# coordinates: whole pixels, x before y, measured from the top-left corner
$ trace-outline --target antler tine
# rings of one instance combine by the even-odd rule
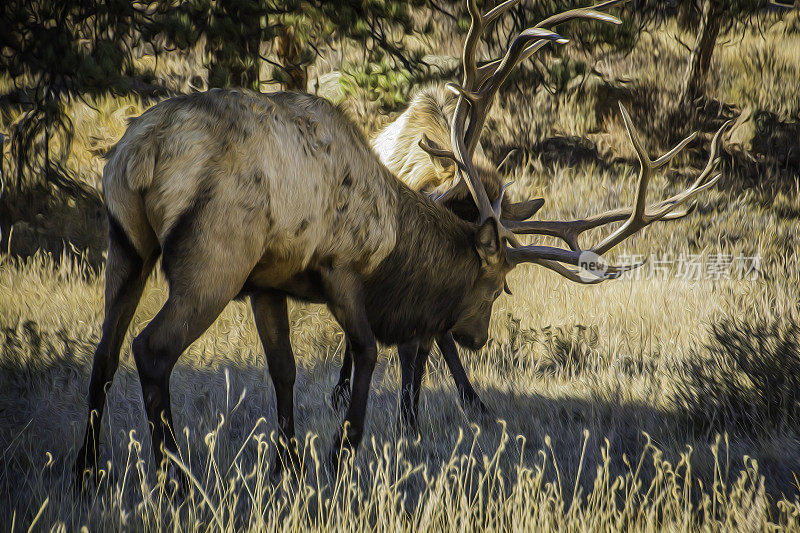
[[[465,125],[468,109],[463,96],[459,96],[454,114],[451,130],[451,142],[456,159],[460,161],[459,168],[473,198],[477,205],[481,224],[490,218],[495,217],[491,203],[488,198],[485,188],[479,178],[477,170],[472,160],[471,153],[465,144]]]
[[[670,199],[660,211],[648,217],[646,213],[646,200],[647,188],[653,170],[666,164],[694,138],[696,134],[691,135],[682,141],[674,148],[654,162],[649,159],[639,136],[625,107],[620,103],[619,105],[629,137],[636,151],[641,164],[640,174],[634,207],[630,217],[626,222],[602,241],[593,247],[592,251],[598,254],[602,254],[636,232],[670,212],[673,208],[681,205],[694,195],[711,186],[720,178],[719,174],[703,186],[699,185],[716,165],[715,157],[716,149],[715,145],[721,137],[721,131],[727,127],[727,123],[717,132],[712,143],[711,157],[710,162],[692,186]]]
[[[562,264],[556,261],[544,260],[533,260],[532,262],[554,271],[573,282],[584,284],[597,284],[609,278],[602,276],[595,276],[589,277],[584,275],[579,271],[567,268]]]
[[[694,208],[693,204],[678,210],[697,194],[713,186],[721,178],[721,173],[715,174],[711,179],[707,179],[721,159],[717,155],[722,134],[728,128],[730,121],[723,124],[713,137],[707,164],[698,177],[686,190],[647,208],[646,203],[647,186],[653,170],[667,163],[694,138],[695,134],[689,136],[664,155],[654,161],[649,158],[626,109],[620,105],[627,132],[641,165],[634,207],[608,211],[585,219],[569,221],[535,221],[523,222],[503,221],[504,225],[516,233],[544,234],[561,238],[568,244],[570,250],[544,246],[525,246],[508,250],[509,257],[514,263],[529,262],[540,264],[544,261],[581,265],[588,260],[608,279],[640,265],[636,264],[617,266],[609,265],[602,255],[628,237],[655,221],[677,219],[687,215]],[[586,230],[621,220],[626,222],[600,242],[588,249],[581,249],[577,237]],[[561,270],[545,265],[572,280],[575,274],[573,270],[565,269],[570,275]]]
[[[440,147],[434,142],[428,138],[424,133],[422,139],[418,142],[418,146],[425,152],[434,157],[446,158],[452,160],[461,168],[463,168],[463,166],[459,160],[455,156],[452,151],[447,150]]]
[[[569,10],[552,16],[537,24],[534,28],[546,29],[561,23],[576,19],[591,19],[614,24],[621,24],[620,20],[613,16],[600,11],[625,3],[629,0],[611,0],[589,7]],[[497,71],[503,59],[500,58],[478,67],[477,80],[477,86],[482,87]],[[522,52],[515,64],[521,64],[549,42],[549,40],[542,40],[529,44]],[[499,83],[502,85],[504,79]]]
[[[567,221],[528,221],[502,220],[504,226],[516,234],[534,234],[551,236],[562,239],[573,250],[579,250],[578,236],[588,230],[615,222],[622,221],[630,217],[632,211],[629,207],[611,210],[582,219]],[[671,199],[662,202],[651,208],[660,210],[655,213],[651,212],[646,213],[646,217],[664,221],[680,219],[691,213],[696,206],[696,202],[678,211],[674,210],[679,206],[669,203]],[[656,217],[665,208],[669,209],[662,216]]]
[[[508,259],[512,265],[528,262],[536,263],[551,269],[574,281],[582,280],[585,275],[564,266],[563,263],[575,265],[583,265],[588,262],[592,264],[592,269],[588,271],[590,275],[600,278],[595,283],[609,279],[616,279],[626,272],[639,267],[644,264],[645,260],[623,265],[611,265],[599,254],[594,253],[590,250],[586,251],[576,250],[572,251],[548,246],[522,246],[517,248],[508,248],[507,253]]]
[[[472,160],[471,153],[464,144],[464,131],[469,112],[463,93],[458,99],[452,120],[451,133],[451,143],[453,151],[453,158],[478,208],[481,223],[494,215],[491,204],[484,188],[478,177],[477,171]],[[487,17],[483,16],[478,8],[476,0],[467,0],[467,6],[471,19],[463,50],[463,77],[461,87],[464,93],[470,92],[474,87],[477,74],[476,53],[483,31],[488,21]],[[489,13],[493,19],[512,6],[513,2],[505,2]],[[432,148],[427,141],[424,146],[420,144],[423,149]]]
[[[552,236],[562,239],[574,250],[579,249],[577,238],[581,233],[594,228],[629,218],[633,212],[630,208],[620,208],[597,214],[587,218],[569,221],[514,221],[504,220],[503,224],[516,234],[536,234]],[[674,220],[685,217],[695,209],[695,202],[680,210],[676,210],[693,196],[713,186],[720,179],[721,173],[706,181],[720,160],[717,156],[721,136],[733,121],[726,121],[713,137],[706,166],[692,184],[684,191],[653,205],[645,213],[643,218],[649,222]],[[683,148],[695,135],[693,134],[667,153],[670,160],[678,148]],[[665,155],[653,162],[654,166],[665,160]]]
[[[498,196],[492,203],[492,209],[495,215],[499,217],[501,211],[502,203],[503,198],[506,190],[511,186],[513,182],[508,182],[503,185]]]
[[[581,219],[566,221],[503,221],[504,226],[518,234],[535,234],[553,236],[561,239],[573,250],[579,250],[578,236],[587,230],[630,218],[634,212],[631,208],[618,208]],[[642,217],[648,224],[660,220],[675,220],[687,216],[696,207],[694,203],[680,209],[679,208],[695,195],[713,186],[721,176],[717,174],[709,180],[706,180],[719,162],[717,155],[721,134],[731,125],[729,120],[718,130],[711,143],[709,158],[705,168],[690,186],[682,192],[649,207]],[[676,149],[684,147],[694,135],[682,141],[668,153],[670,159],[675,156]],[[653,162],[653,166],[665,162],[666,155]]]
[[[621,3],[627,0],[615,0],[604,2],[595,7],[573,10],[551,17],[536,27],[529,28],[521,32],[515,37],[506,53],[493,71],[484,66],[479,69],[477,65],[476,52],[482,33],[486,26],[516,4],[516,0],[507,0],[482,16],[475,0],[466,0],[471,22],[465,42],[463,56],[463,78],[461,86],[449,83],[447,87],[459,95],[451,131],[453,153],[456,159],[461,160],[460,169],[467,180],[469,189],[478,206],[481,220],[484,221],[491,216],[489,210],[491,206],[471,160],[495,95],[510,73],[519,63],[523,55],[532,53],[551,41],[563,44],[569,41],[556,33],[546,30],[543,26],[550,25],[573,18],[592,18],[603,21],[619,23],[618,19],[596,11]],[[512,233],[501,228],[501,232],[513,242],[517,242]],[[456,140],[458,135],[463,141]]]
[[[540,28],[533,28],[525,29],[515,38],[493,74],[481,85],[480,90],[476,92],[468,88],[449,87],[454,90],[470,101],[471,107],[469,128],[467,132],[466,143],[470,151],[474,151],[495,96],[500,87],[518,64],[521,56],[533,39],[537,41],[534,45],[541,42],[539,48],[547,42],[555,42],[563,45],[569,41],[556,33]],[[476,70],[474,77],[478,78],[481,74]]]
[[[475,0],[467,0],[467,6],[471,19],[471,23],[465,41],[463,57],[463,73],[462,86],[467,90],[472,90],[475,86],[476,75],[478,75],[476,54],[478,45],[482,34],[486,27],[515,5],[521,0],[507,0],[494,8],[484,15],[480,11]]]
[[[437,192],[433,193],[431,197],[437,203],[443,203],[449,200],[460,196],[465,193],[469,193],[469,189],[466,183],[463,179],[459,179],[454,186],[451,187],[441,194]]]
[[[600,11],[609,9],[627,2],[629,0],[610,0],[591,6],[582,8],[578,8],[570,10],[551,16],[537,24],[536,27],[547,28],[577,18],[594,18],[598,20],[602,20],[616,24],[621,24],[615,17],[604,13],[600,13]],[[614,20],[605,20],[605,18],[609,18]]]
[[[467,7],[471,18],[471,22],[465,40],[463,55],[463,75],[462,84],[465,89],[469,90],[473,89],[476,71],[476,52],[486,21],[477,5],[476,0],[467,0]]]
[[[499,17],[515,5],[519,3],[521,0],[508,0],[492,9],[484,15],[483,14],[484,27],[490,24]]]

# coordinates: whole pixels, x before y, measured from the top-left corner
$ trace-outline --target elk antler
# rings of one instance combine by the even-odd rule
[[[456,162],[458,174],[462,177],[478,208],[480,224],[490,219],[496,220],[499,237],[519,247],[517,237],[500,223],[499,211],[494,208],[500,205],[500,201],[491,202],[480,179],[472,158],[488,113],[498,90],[513,69],[522,61],[537,51],[548,42],[563,44],[569,41],[556,33],[549,31],[546,27],[577,18],[592,19],[619,24],[619,20],[610,15],[599,12],[598,9],[606,9],[627,0],[614,0],[603,2],[591,8],[575,9],[551,17],[534,27],[523,30],[516,36],[502,59],[478,68],[476,57],[477,48],[485,28],[506,11],[516,4],[519,0],[507,0],[484,15],[480,11],[475,0],[466,0],[471,22],[464,45],[463,58],[463,77],[461,86],[451,83],[446,86],[459,96],[452,120],[451,133],[452,152],[433,145],[425,137],[418,145],[430,154],[439,157],[447,157]],[[439,202],[455,195],[456,191],[451,189],[438,198]],[[454,188],[463,186],[458,179]]]
[[[611,210],[585,219],[569,221],[548,221],[504,222],[514,233],[543,234],[561,238],[568,244],[570,250],[546,246],[523,246],[507,250],[508,261],[513,265],[525,262],[535,262],[553,270],[575,281],[593,283],[617,277],[626,271],[641,265],[641,263],[619,266],[609,265],[601,255],[650,224],[660,220],[674,220],[687,215],[694,206],[682,207],[696,195],[714,185],[721,176],[720,172],[709,179],[720,159],[717,155],[720,137],[731,121],[726,122],[716,133],[711,143],[708,162],[703,170],[690,186],[678,194],[651,206],[646,205],[647,187],[654,171],[665,166],[690,142],[695,138],[696,133],[691,134],[664,155],[653,161],[648,156],[639,136],[625,107],[620,103],[620,108],[627,133],[639,159],[640,169],[635,201],[633,208]],[[620,220],[626,221],[608,236],[588,249],[581,249],[577,237],[584,231]],[[562,263],[585,266],[588,261],[598,265],[593,270],[594,277],[588,278],[566,267]]]
[[[629,0],[608,0],[591,7],[569,10],[552,16],[517,35],[503,58],[497,59],[477,67],[476,52],[481,36],[487,26],[521,0],[509,0],[497,6],[484,15],[480,13],[475,0],[468,0],[467,5],[471,18],[471,23],[465,42],[463,56],[463,78],[461,86],[451,83],[447,85],[448,89],[465,98],[471,105],[470,124],[466,132],[469,138],[464,141],[472,155],[495,95],[513,69],[531,56],[549,42],[554,41],[563,45],[569,40],[545,30],[560,23],[576,19],[592,19],[616,24],[620,24],[619,18],[600,12],[625,2]],[[419,142],[420,147],[431,155],[449,158],[458,164],[459,160],[453,152],[432,145],[426,137]],[[448,191],[443,196],[451,197],[454,195]],[[442,196],[436,199],[442,202]],[[460,180],[455,186],[460,187]]]

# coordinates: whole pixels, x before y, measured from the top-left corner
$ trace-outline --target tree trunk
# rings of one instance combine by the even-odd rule
[[[305,92],[307,90],[308,76],[306,67],[302,65],[301,51],[302,49],[297,37],[295,30],[292,26],[283,25],[279,28],[276,40],[276,53],[279,62],[288,76],[286,80],[282,81],[282,86],[283,90],[289,90]]]
[[[695,100],[703,94],[707,75],[719,32],[721,12],[716,4],[716,0],[703,0],[701,13],[695,43],[690,53],[686,70],[684,76],[680,97],[680,106],[685,111],[690,111],[691,107]]]

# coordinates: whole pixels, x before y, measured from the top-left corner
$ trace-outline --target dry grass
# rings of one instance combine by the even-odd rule
[[[769,171],[770,188],[742,184],[740,160],[730,156],[721,186],[708,194],[690,219],[650,228],[620,252],[655,254],[649,262],[692,254],[708,260],[719,254],[761,256],[761,273],[755,280],[721,279],[682,280],[672,266],[662,273],[586,287],[574,285],[543,269],[521,268],[510,277],[514,296],[503,296],[495,305],[489,345],[477,353],[461,352],[467,371],[492,413],[486,417],[460,410],[451,377],[438,357],[432,358],[422,394],[420,435],[404,435],[396,425],[399,373],[393,350],[384,347],[373,380],[365,441],[355,461],[336,477],[319,466],[343,418],[327,402],[341,358],[342,333],[322,306],[291,305],[292,340],[297,360],[296,419],[308,466],[301,482],[270,483],[267,473],[273,457],[274,397],[248,305],[235,302],[182,357],[172,377],[172,397],[183,463],[193,474],[195,488],[186,499],[170,499],[157,484],[139,386],[127,341],[109,397],[102,442],[113,479],[83,501],[72,492],[71,466],[83,431],[88,374],[103,319],[103,278],[74,256],[58,262],[40,251],[24,260],[0,254],[0,521],[15,531],[36,523],[36,529],[233,530],[370,529],[666,530],[800,529],[800,435],[796,375],[774,388],[770,380],[797,369],[796,331],[800,274],[795,259],[799,238],[795,167]],[[635,172],[620,124],[613,118],[587,119],[600,93],[577,90],[552,107],[542,95],[513,95],[496,110],[491,151],[499,159],[522,138],[528,149],[511,161],[512,195],[535,194],[547,198],[544,216],[580,215],[630,202]],[[800,109],[796,91],[777,79],[799,71],[797,33],[782,37],[748,33],[716,55],[712,96],[741,108],[753,106],[788,122]],[[597,67],[611,78],[632,78],[634,109],[655,153],[672,141],[658,136],[658,121],[674,99],[684,52],[669,29],[645,37],[630,56]],[[67,164],[90,185],[97,185],[102,162],[97,155],[123,133],[126,119],[145,108],[138,100],[105,98],[87,105],[76,102],[71,113],[78,134]],[[163,280],[157,275],[144,294],[129,337],[139,332],[167,298]],[[704,156],[698,148],[676,170],[653,183],[654,196],[676,192]],[[588,135],[594,145],[581,160],[567,138]],[[559,158],[549,158],[531,148],[544,140],[558,140]],[[552,123],[515,137],[526,117]],[[760,66],[758,57],[771,58],[779,74]],[[755,328],[768,338],[760,346]]]

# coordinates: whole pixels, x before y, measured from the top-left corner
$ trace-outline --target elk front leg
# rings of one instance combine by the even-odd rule
[[[418,406],[421,384],[431,347],[431,341],[423,343],[409,343],[398,346],[398,354],[401,366],[401,404],[400,408],[401,422],[404,426],[416,430],[418,429]]]
[[[331,394],[331,401],[334,408],[338,410],[339,408],[348,404],[350,399],[350,387],[352,375],[353,362],[352,357],[352,347],[349,338],[345,334],[345,348],[343,356],[343,360],[338,381]]]
[[[296,367],[289,336],[290,330],[285,294],[268,291],[251,296],[251,302],[257,330],[265,352],[269,371],[275,389],[278,420],[278,425],[283,442],[279,444],[278,455],[273,466],[273,476],[277,477],[286,466],[291,470],[299,471],[300,465],[296,439],[293,412],[293,396],[296,373]]]
[[[414,382],[417,354],[419,346],[416,342],[407,343],[398,346],[398,358],[400,363],[401,373],[400,404],[400,422],[403,426],[410,427],[416,427],[416,418],[412,412]]]
[[[416,419],[418,411],[418,406],[421,388],[421,385],[426,367],[428,358],[431,350],[432,344],[431,340],[428,341],[419,345],[416,357],[413,390],[413,411],[415,419]]]
[[[331,460],[335,462],[341,449],[347,448],[354,452],[362,437],[371,380],[377,357],[376,342],[367,317],[364,305],[363,286],[358,275],[352,271],[331,269],[323,272],[321,277],[330,310],[344,330],[351,344],[354,367],[351,398],[339,444],[332,451]]]
[[[463,408],[473,407],[482,413],[486,413],[487,409],[477,394],[472,386],[461,362],[456,344],[451,333],[436,337],[436,342],[440,349],[441,353],[458,389],[461,402]]]

